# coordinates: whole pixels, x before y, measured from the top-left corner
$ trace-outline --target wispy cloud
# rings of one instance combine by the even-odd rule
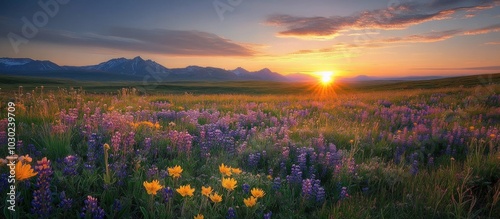
[[[455,68],[413,68],[413,70],[422,70],[439,71],[448,71],[452,70],[457,71],[495,71],[500,71],[500,66],[476,66],[478,67],[473,67]]]
[[[500,41],[495,41],[497,42],[488,42],[484,44],[488,45],[500,45]]]
[[[352,50],[356,50],[370,48],[376,48],[394,46],[411,43],[429,43],[442,41],[458,36],[472,35],[485,34],[492,32],[500,31],[500,24],[496,24],[480,28],[467,30],[454,29],[454,30],[439,31],[398,37],[393,37],[382,39],[377,39],[355,43],[348,44],[344,43],[339,43],[329,47],[319,49],[311,50],[300,50],[290,54],[307,54],[330,53],[348,53]],[[500,42],[489,42],[485,44],[494,45],[499,45]]]
[[[423,34],[418,34],[401,37],[394,37],[380,40],[379,42],[386,43],[414,43],[429,42],[433,42],[442,41],[453,37],[457,34],[461,32],[462,31],[456,30],[450,30],[446,31],[434,32]]]
[[[436,42],[446,40],[456,36],[463,35],[473,35],[486,34],[492,32],[496,32],[500,31],[500,24],[496,24],[494,25],[486,26],[486,27],[468,30],[450,30],[437,32],[433,32],[422,34],[411,35],[403,37],[397,37],[389,38],[378,41],[384,43],[417,43]]]
[[[493,25],[482,28],[475,29],[463,32],[464,35],[475,35],[484,34],[492,32],[496,32],[500,31],[500,24],[497,24]]]
[[[333,38],[341,33],[342,31],[356,29],[382,29],[386,30],[395,29],[404,29],[411,26],[434,20],[448,19],[458,11],[464,10],[475,11],[482,10],[496,6],[497,0],[434,0],[425,2],[419,1],[403,2],[400,4],[391,6],[383,9],[369,10],[356,13],[350,16],[312,17],[302,17],[289,15],[277,14],[269,16],[266,20],[266,24],[285,28],[285,30],[278,32],[278,36],[286,37],[309,38]]]
[[[95,47],[138,52],[136,53],[147,53],[182,56],[252,56],[257,53],[251,44],[247,44],[235,42],[229,39],[223,38],[215,34],[201,31],[167,30],[169,29],[144,29],[132,28],[116,27],[101,33],[79,33],[75,32],[49,29],[40,29],[39,33],[31,40],[62,45],[76,46]]]

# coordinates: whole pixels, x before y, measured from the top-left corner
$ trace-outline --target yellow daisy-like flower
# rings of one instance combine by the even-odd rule
[[[29,164],[23,164],[23,162],[17,162],[15,168],[15,176],[16,180],[21,181],[28,179],[38,174],[35,172],[34,171]]]
[[[195,194],[193,194],[195,190],[195,188],[191,188],[191,187],[188,183],[188,185],[181,186],[177,189],[175,190],[183,197],[188,196],[192,196]]]
[[[226,166],[222,163],[219,167],[219,170],[221,174],[226,176],[230,176],[232,175],[231,168],[232,167]]]
[[[245,199],[244,200],[244,204],[248,207],[253,207],[255,204],[256,206],[257,200],[255,197],[251,196],[249,198]]]
[[[243,171],[239,168],[231,168],[231,172],[235,174],[239,174]]]
[[[197,214],[199,215],[194,216],[194,219],[204,219],[204,216],[201,214]]]
[[[172,168],[171,167],[167,168],[168,170],[169,176],[172,176],[174,178],[178,178],[180,177],[182,172],[183,172],[183,169],[178,165],[177,165]]]
[[[215,193],[209,196],[209,198],[210,198],[212,202],[217,203],[221,202],[222,200],[222,195],[217,194],[219,193]]]
[[[251,191],[252,196],[256,198],[260,198],[264,197],[265,193],[262,189],[258,188],[253,188]]]
[[[162,189],[163,187],[159,182],[158,180],[154,180],[151,182],[144,181],[143,183],[143,187],[144,186],[146,190],[149,195],[156,195],[158,190]]]
[[[233,191],[237,186],[237,181],[233,178],[223,178],[222,181],[222,186],[229,191]]]
[[[202,195],[209,197],[209,196],[213,191],[213,189],[209,186],[210,187],[206,187],[202,186],[201,191]]]

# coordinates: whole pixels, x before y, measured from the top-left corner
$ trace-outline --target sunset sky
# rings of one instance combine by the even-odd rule
[[[128,0],[113,1],[39,0],[49,6],[30,1],[1,0],[0,5],[0,57],[24,57],[42,60],[50,60],[60,65],[90,65],[121,57],[131,58],[138,56],[156,61],[168,68],[185,67],[190,65],[209,66],[231,69],[241,67],[254,71],[267,67],[282,74],[297,73],[312,73],[320,71],[332,71],[341,76],[370,75],[375,76],[458,75],[500,72],[500,0],[472,0],[360,0],[356,1],[334,0],[157,0],[146,1]],[[39,31],[33,32],[31,27],[35,27]]]

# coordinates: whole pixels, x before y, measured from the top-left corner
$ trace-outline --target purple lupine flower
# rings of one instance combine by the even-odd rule
[[[64,191],[62,192],[61,192],[59,196],[60,202],[57,207],[66,211],[72,209],[73,199],[66,197],[66,195]]]
[[[74,176],[78,174],[77,171],[79,158],[76,156],[72,155],[68,155],[68,156],[64,158],[63,163],[64,165],[63,174],[67,176]]]
[[[226,219],[234,219],[236,218],[236,214],[235,210],[231,207],[229,207],[228,210],[226,217]]]
[[[272,187],[273,188],[271,189],[276,191],[280,189],[281,187],[281,181],[280,177],[276,177],[273,181]]]
[[[272,213],[270,210],[268,213],[264,214],[264,219],[271,219]]]
[[[316,201],[317,203],[322,204],[325,200],[325,191],[323,187],[319,186],[316,190]],[[317,185],[316,183],[315,185]]]
[[[300,166],[293,164],[291,170],[291,174],[286,177],[287,178],[287,182],[292,185],[300,185],[302,181],[302,172]]]
[[[246,183],[245,182],[242,186],[243,192],[246,194],[248,194],[250,190],[250,185]]]
[[[303,172],[307,170],[307,163],[306,165],[307,159],[307,153],[304,151],[300,153],[297,157],[298,166],[300,166],[300,167]]]
[[[168,170],[161,170],[159,174],[159,177],[162,178],[167,178],[169,175]]]
[[[111,164],[111,169],[114,173],[117,179],[118,179],[117,184],[121,186],[122,185],[124,185],[124,178],[125,180],[128,174],[127,171],[127,166],[125,162],[121,161],[118,161]]]
[[[93,133],[92,134],[87,144],[87,162],[85,163],[85,167],[88,169],[93,171],[95,167],[95,163],[97,154],[96,155],[97,149],[97,134]]]
[[[145,138],[144,141],[144,145],[142,149],[142,151],[146,154],[148,154],[150,152],[151,146],[152,143],[151,138]]]
[[[314,197],[313,190],[312,180],[310,179],[306,179],[302,180],[302,196],[305,200],[309,200],[310,198]]]
[[[258,152],[254,154],[253,153],[249,154],[248,161],[248,166],[252,168],[256,168],[257,167],[259,162],[260,162],[261,156],[262,155]]]
[[[95,198],[89,195],[85,201],[84,200],[85,205],[82,209],[82,211],[80,215],[81,218],[85,218],[102,219],[105,217],[105,213],[103,209],[98,205],[98,201],[97,198]]]
[[[340,200],[343,200],[349,197],[348,190],[347,192],[347,187],[342,187],[341,189],[340,196]]]
[[[121,150],[122,136],[120,132],[117,131],[112,135],[111,140],[111,147],[113,148],[113,152],[116,154]]]
[[[47,158],[43,158],[42,160],[38,161],[36,167],[35,165],[35,169],[38,173],[38,176],[36,184],[36,189],[33,193],[33,199],[31,203],[32,205],[31,212],[39,216],[40,217],[45,218],[49,217],[52,212],[52,198],[50,189],[50,185],[52,177],[53,172],[51,167],[50,162]]]
[[[123,206],[120,200],[119,199],[115,199],[112,205],[112,209],[114,212],[118,212],[122,210],[123,208]]]
[[[135,139],[135,132],[132,131],[128,133],[128,134],[123,142],[123,148],[122,150],[126,153],[130,153],[134,151],[134,146],[136,142]]]
[[[159,171],[156,165],[153,164],[148,170],[147,173],[147,178],[150,179],[159,174]]]
[[[161,190],[161,194],[164,202],[167,203],[171,200],[174,194],[172,189],[169,187],[165,187]]]
[[[446,148],[445,153],[447,155],[451,155],[452,153],[451,146],[448,144]]]
[[[416,159],[414,160],[413,161],[413,162],[410,168],[410,172],[412,175],[416,175],[417,174],[419,169],[418,168],[418,160]]]
[[[286,177],[287,171],[286,163],[284,160],[280,162],[280,176],[285,177]]]

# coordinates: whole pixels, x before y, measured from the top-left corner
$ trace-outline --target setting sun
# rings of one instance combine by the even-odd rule
[[[318,74],[320,78],[321,82],[323,85],[327,85],[333,82],[333,72],[329,71],[326,71],[322,72],[318,72]]]

